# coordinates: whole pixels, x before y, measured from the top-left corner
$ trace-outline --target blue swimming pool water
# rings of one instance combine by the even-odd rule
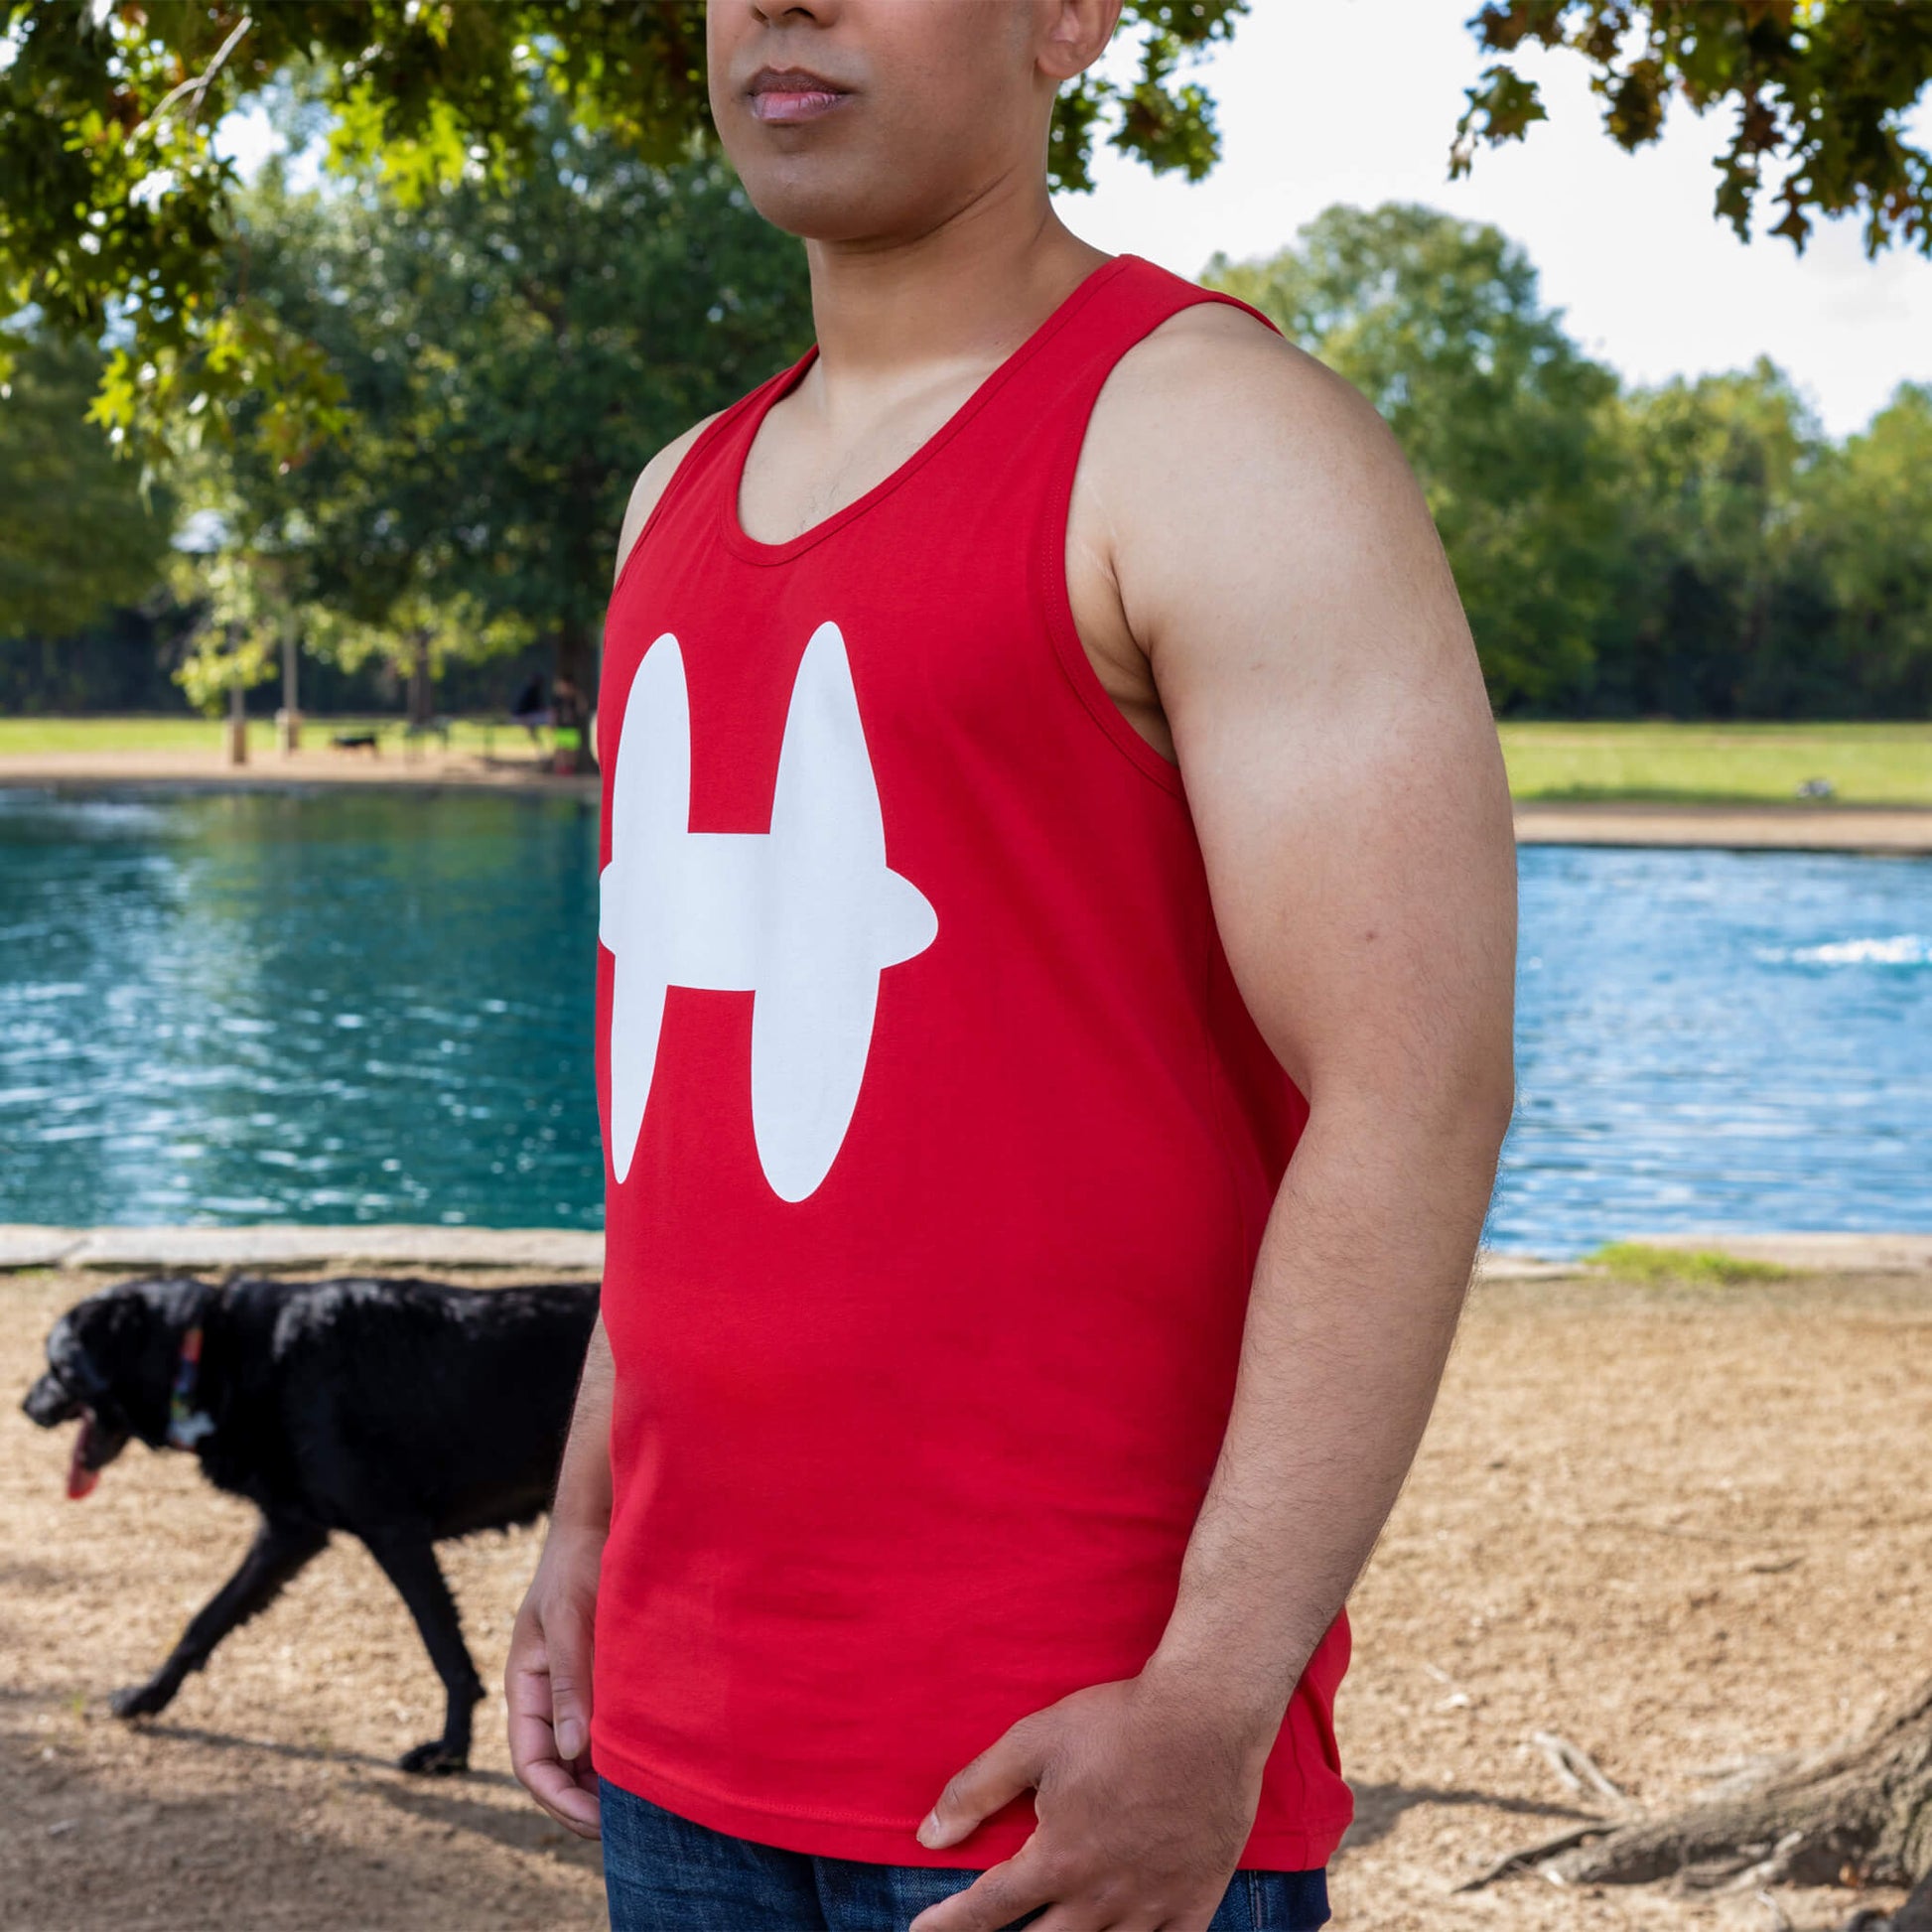
[[[335,791],[74,797],[0,790],[0,1219],[63,1223],[425,1221],[497,1225],[601,1226],[601,1173],[591,1073],[596,882],[595,815],[570,800]]]
[[[1932,1231],[1932,860],[1834,855],[1531,848],[1522,853],[1518,1017],[1518,1105],[1489,1230],[1495,1245],[1565,1256],[1634,1232],[1710,1230]]]
[[[590,1021],[596,905],[595,817],[574,801],[486,795],[334,791],[81,796],[0,790],[0,1220],[85,1223],[400,1220],[596,1227],[602,1219]],[[1489,1231],[1495,1245],[1561,1256],[1639,1231],[1788,1229],[1932,1230],[1932,861],[1533,848],[1523,854],[1518,1111]]]

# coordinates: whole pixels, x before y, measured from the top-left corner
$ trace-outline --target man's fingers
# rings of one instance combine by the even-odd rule
[[[586,1789],[571,1770],[553,1759],[532,1761],[519,1774],[523,1786],[545,1811],[577,1836],[592,1841],[601,1838],[601,1806],[596,1792]]]
[[[549,1702],[547,1678],[542,1672],[519,1668],[513,1661],[506,1676],[507,1733],[513,1769],[527,1784],[526,1767],[557,1758]]]
[[[541,1639],[526,1643],[513,1642],[505,1680],[510,1753],[515,1774],[539,1805],[580,1837],[595,1838],[600,1835],[600,1806],[586,1774],[560,1754],[556,1732],[552,1679]]]
[[[1024,1720],[952,1777],[914,1836],[928,1849],[942,1849],[961,1841],[985,1818],[1035,1785],[1043,1765],[1039,1729],[1033,1720]]]
[[[552,1718],[559,1757],[570,1763],[581,1758],[589,1743],[592,1697],[591,1653],[589,1645],[559,1631],[546,1633]]]
[[[576,1770],[558,1759],[548,1722],[531,1716],[519,1721],[513,1714],[510,1728],[511,1754],[516,1775],[527,1791],[552,1816],[581,1837],[596,1838],[600,1833],[600,1805],[595,1791],[587,1788]]]
[[[908,1932],[1001,1932],[1029,1912],[1053,1900],[1053,1890],[1036,1859],[1027,1856],[1032,1842],[1012,1859],[985,1871],[970,1887],[921,1912],[909,1923]]]

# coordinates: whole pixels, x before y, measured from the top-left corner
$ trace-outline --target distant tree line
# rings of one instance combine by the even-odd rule
[[[720,162],[704,109],[703,37],[689,8],[553,6],[548,0],[217,0],[190,8],[16,0],[0,22],[0,705],[126,705],[178,684],[202,705],[269,686],[291,641],[307,653],[306,701],[471,704],[541,665],[584,678],[624,490],[651,449],[796,353],[811,328],[800,251],[758,221]],[[1372,395],[1425,478],[1501,711],[1773,716],[1922,713],[1927,702],[1927,392],[1904,387],[1864,434],[1832,446],[1773,367],[1632,392],[1569,340],[1522,253],[1498,234],[1419,208],[1331,209],[1273,261],[1212,267]],[[1774,202],[1777,233],[1801,250],[1817,216],[1860,218],[1867,248],[1932,248],[1932,162],[1910,118],[1932,72],[1932,0],[1825,7],[1794,0],[1485,0],[1467,26],[1487,61],[1449,147],[1452,174],[1546,117],[1530,48],[1586,65],[1608,138],[1631,150],[1658,138],[1673,100],[1727,116],[1715,210],[1743,235]],[[1218,157],[1214,104],[1187,65],[1237,32],[1250,0],[1126,0],[1122,64],[1062,92],[1048,164],[1057,187],[1086,187],[1099,147],[1198,180]],[[225,120],[264,107],[320,188],[296,191],[278,167],[252,183],[218,151]]]
[[[801,352],[811,334],[803,251],[757,216],[728,169],[708,158],[661,168],[555,110],[543,123],[541,156],[507,193],[480,173],[417,195],[361,179],[294,192],[278,163],[237,199],[228,272],[272,330],[313,345],[333,431],[292,453],[261,422],[287,400],[276,387],[248,385],[188,415],[145,517],[135,464],[110,462],[99,428],[82,421],[104,358],[35,330],[17,353],[12,399],[0,412],[0,503],[33,497],[23,522],[0,521],[0,704],[121,703],[133,685],[152,689],[156,665],[209,711],[240,687],[270,705],[286,638],[303,652],[302,701],[310,709],[406,696],[413,716],[437,708],[500,709],[533,671],[589,682],[624,500],[640,467],[656,449]],[[104,502],[135,531],[109,547],[65,543],[56,573],[34,566],[35,528],[68,531],[99,518]],[[86,454],[65,501],[59,466],[35,454],[63,440]],[[100,622],[145,578],[141,622]],[[108,663],[115,642],[147,658],[138,676]],[[84,695],[73,688],[76,653],[93,667]],[[45,639],[79,632],[85,644],[51,653]]]
[[[179,711],[185,699],[178,674],[203,643],[206,614],[192,592],[193,566],[171,568],[171,538],[181,530],[183,502],[176,491],[156,485],[143,496],[135,468],[114,458],[98,428],[82,420],[101,376],[104,357],[97,347],[36,331],[21,335],[11,393],[0,407],[0,715]],[[379,653],[349,665],[310,651],[301,664],[302,701],[313,710],[338,713],[393,710],[403,694],[399,668]],[[452,660],[442,701],[452,709],[501,710],[519,681],[547,667],[540,646],[503,661]],[[256,709],[271,708],[278,695],[265,686],[256,695]]]
[[[270,706],[285,633],[306,652],[302,697],[310,710],[396,704],[495,710],[533,669],[589,673],[625,492],[651,451],[799,352],[811,330],[801,251],[759,219],[722,164],[702,158],[664,169],[560,113],[547,126],[545,162],[506,196],[482,177],[406,198],[370,181],[296,191],[273,164],[244,196],[229,269],[257,312],[318,346],[343,431],[290,461],[252,419],[277,401],[243,386],[149,492],[81,416],[101,375],[102,350],[27,330],[0,419],[0,705],[19,711],[147,708],[180,683],[216,704],[236,684]],[[1422,207],[1330,208],[1270,261],[1210,264],[1206,279],[1253,302],[1372,398],[1417,468],[1455,570],[1497,711],[1516,716],[1922,717],[1932,705],[1932,388],[1904,385],[1864,432],[1833,444],[1772,365],[1635,390],[1583,352],[1541,298],[1534,266],[1502,233]]]
[[[195,651],[194,616],[163,596],[154,605],[115,608],[69,637],[26,634],[0,639],[0,717],[180,713],[186,704],[179,672]],[[378,656],[349,665],[306,652],[299,662],[300,700],[305,712],[329,716],[368,716],[396,713],[408,703],[407,669]],[[550,674],[551,652],[534,643],[496,658],[446,660],[435,690],[437,707],[446,714],[469,716],[502,714],[531,678]],[[280,686],[267,682],[244,693],[244,710],[264,718],[281,704]]]
[[[1213,261],[1204,279],[1257,305],[1293,339],[1359,386],[1382,412],[1419,474],[1454,568],[1495,707],[1504,715],[1690,718],[1923,717],[1932,706],[1932,385],[1902,384],[1863,432],[1831,443],[1788,378],[1766,359],[1745,370],[1633,389],[1583,352],[1542,298],[1527,254],[1496,229],[1410,205],[1335,207],[1305,227],[1294,246],[1263,262]]]

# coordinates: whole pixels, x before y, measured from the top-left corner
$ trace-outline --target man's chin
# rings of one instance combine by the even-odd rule
[[[861,185],[851,164],[843,159],[835,166],[827,158],[801,157],[766,157],[759,167],[741,175],[746,192],[758,213],[772,225],[805,241],[850,244],[884,240],[909,226],[903,210],[877,206],[877,182]]]

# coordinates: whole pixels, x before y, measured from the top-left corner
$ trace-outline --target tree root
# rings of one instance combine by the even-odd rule
[[[1866,1908],[1855,1911],[1840,1932],[1932,1932],[1932,1873],[1920,1878],[1910,1894],[1897,1911],[1889,1915]]]
[[[1673,1881],[1681,1891],[1758,1890],[1786,1882],[1914,1885],[1910,1899],[1890,1918],[1863,1916],[1868,1932],[1932,1932],[1932,1680],[1880,1716],[1863,1734],[1818,1753],[1768,1760],[1762,1773],[1732,1779],[1698,1803],[1656,1818],[1607,1816],[1509,1855],[1455,1889],[1472,1891],[1518,1871],[1533,1870],[1558,1883],[1598,1885]],[[1617,1804],[1624,1795],[1587,1753],[1548,1732],[1534,1738],[1572,1790],[1589,1789]]]
[[[1503,1877],[1521,1871],[1539,1868],[1543,1862],[1612,1828],[1608,1822],[1589,1821],[1571,1828],[1555,1837],[1513,1851],[1468,1879],[1450,1889],[1456,1894],[1476,1891]]]
[[[1570,1740],[1554,1732],[1540,1730],[1532,1734],[1531,1741],[1548,1759],[1562,1782],[1579,1796],[1588,1789],[1617,1807],[1628,1808],[1628,1796],[1609,1779],[1593,1757]]]

